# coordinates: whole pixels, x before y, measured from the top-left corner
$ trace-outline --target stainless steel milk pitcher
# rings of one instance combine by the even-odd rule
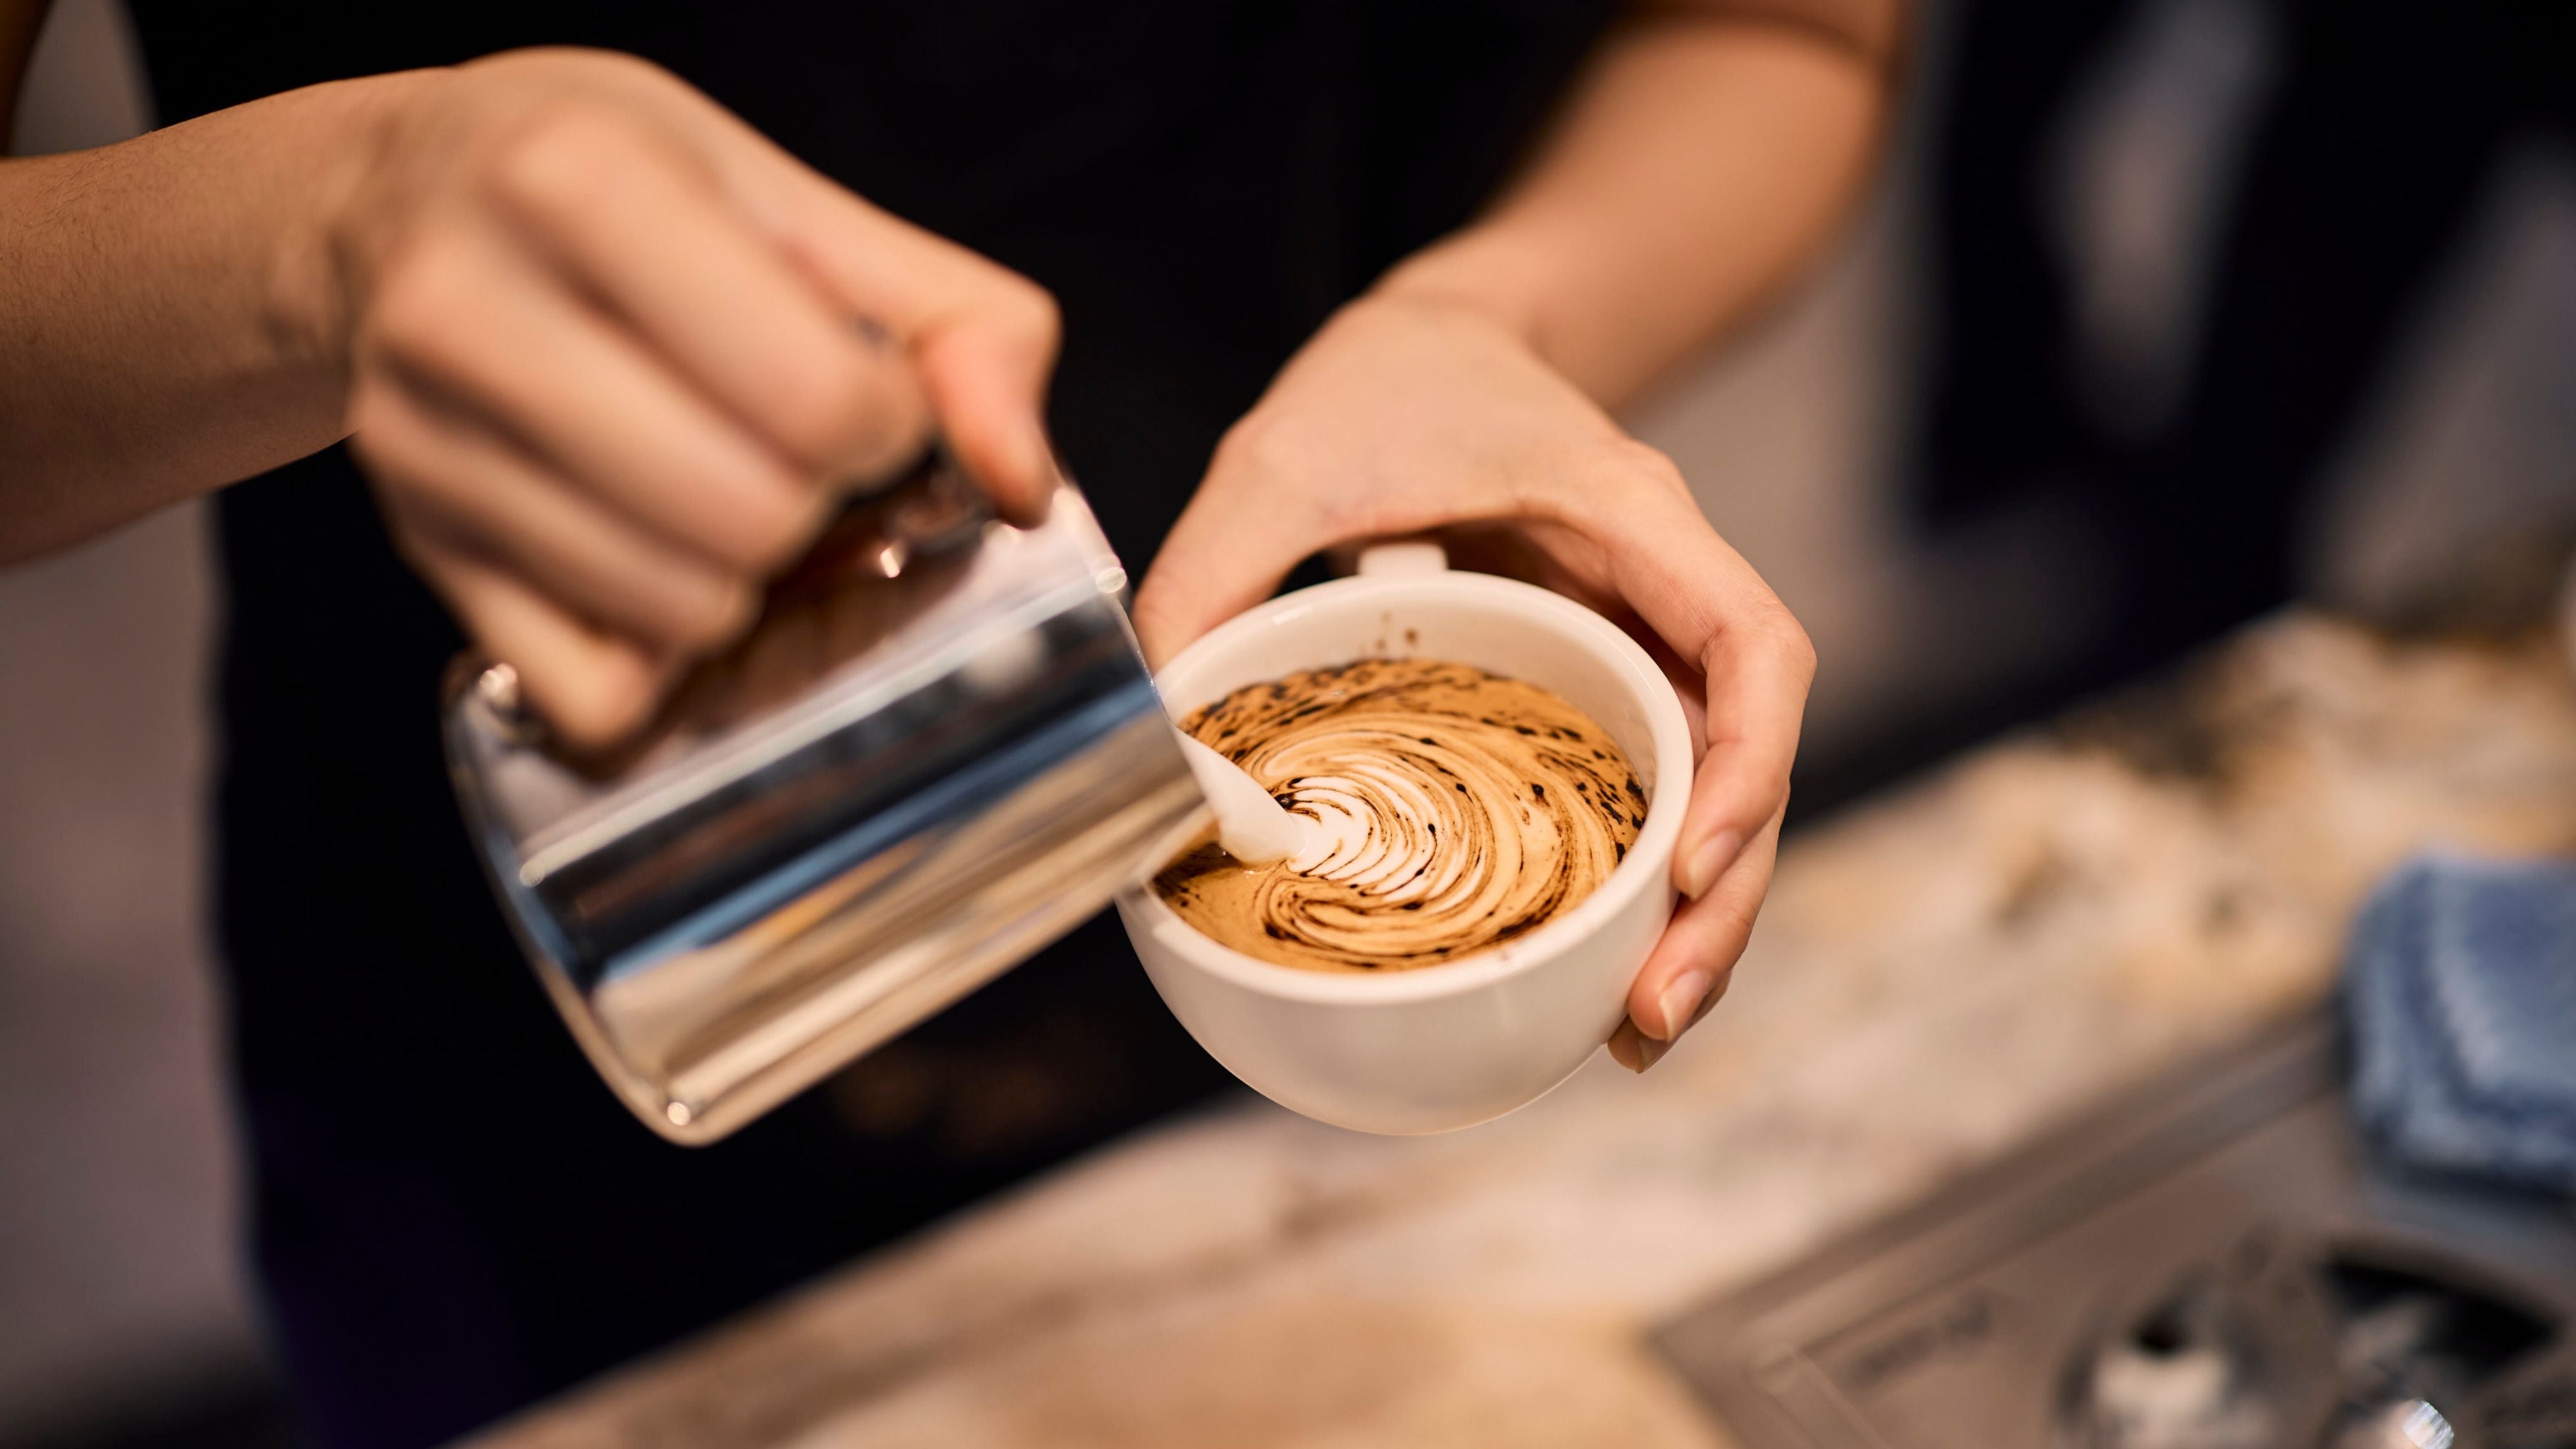
[[[1126,577],[1078,492],[1059,488],[1047,523],[1024,531],[996,520],[953,468],[936,461],[844,514],[802,564],[773,588],[762,618],[738,647],[692,671],[642,737],[601,758],[560,749],[520,706],[509,666],[461,659],[448,682],[445,738],[465,818],[515,930],[582,1047],[623,1099],[666,1138],[711,1142],[990,979],[1099,909],[1195,826],[1204,807],[1119,603]]]

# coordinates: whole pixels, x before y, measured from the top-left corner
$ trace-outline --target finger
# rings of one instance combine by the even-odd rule
[[[914,354],[950,450],[971,477],[980,481],[998,509],[1009,520],[1027,526],[1043,521],[1060,478],[1043,419],[1045,388],[1055,353],[1053,303],[1043,302],[1045,321],[1021,326],[971,320],[915,338]]]
[[[726,205],[711,172],[685,151],[606,112],[575,110],[523,137],[495,174],[502,204],[569,269],[655,344],[664,358],[818,481],[881,478],[920,454],[929,432],[928,401],[902,353],[870,341],[846,305],[825,293],[773,243]]]
[[[513,665],[528,702],[556,733],[579,749],[611,745],[648,720],[665,682],[665,668],[623,639],[591,629],[507,572],[461,550],[414,541],[415,563],[471,636],[496,659]]]
[[[1623,1019],[1606,1044],[1609,1055],[1621,1066],[1635,1073],[1642,1073],[1651,1063],[1645,1052],[1646,1039],[1638,1030],[1633,1020]]]
[[[747,623],[757,603],[751,585],[639,529],[553,476],[521,451],[425,389],[381,376],[361,386],[352,410],[353,445],[374,474],[387,483],[387,504],[423,533],[470,548],[595,625],[630,637],[657,655],[683,656],[704,651],[729,639]]]
[[[1697,900],[1729,870],[1751,837],[1786,808],[1814,657],[1803,632],[1783,610],[1733,622],[1713,640],[1701,657],[1706,684],[1705,750],[1676,854],[1676,886]]]
[[[1595,608],[1639,644],[1673,688],[1693,744],[1693,765],[1695,770],[1706,752],[1706,680],[1696,663],[1682,658],[1671,645],[1623,600]]]
[[[1705,750],[1675,857],[1675,884],[1689,898],[1704,895],[1785,803],[1815,657],[1803,630],[1749,564],[1717,535],[1665,462],[1641,449],[1585,498],[1560,504],[1569,521],[1602,542],[1616,588],[1684,661],[1697,667],[1706,682]]]
[[[1632,1019],[1627,1019],[1615,1030],[1607,1046],[1614,1060],[1634,1073],[1642,1074],[1668,1055],[1678,1042],[1665,1041],[1646,1035]],[[1724,998],[1731,983],[1731,974],[1719,977],[1711,993],[1703,1002],[1700,1011],[1703,1016]]]
[[[1638,642],[1673,686],[1694,743],[1694,766],[1705,752],[1706,681],[1695,662],[1683,658],[1617,591],[1610,564],[1600,542],[1560,525],[1535,522],[1516,527],[1443,530],[1442,541],[1450,547],[1451,566],[1501,574],[1539,585],[1585,604]]]
[[[477,410],[603,503],[676,545],[734,569],[766,574],[787,562],[821,522],[828,499],[799,480],[777,456],[613,324],[491,233],[471,228],[443,235],[398,266],[381,291],[365,348]]]
[[[1627,1002],[1639,1060],[1631,1069],[1642,1071],[1723,996],[1733,969],[1748,941],[1774,869],[1780,820],[1776,818],[1767,824],[1712,889],[1679,908],[1632,985]]]
[[[1041,287],[987,259],[875,208],[744,129],[730,141],[728,178],[776,241],[826,291],[853,314],[875,321],[908,350],[950,449],[1009,519],[1026,524],[1042,519],[1058,479],[1044,421],[1046,389],[1058,347],[1060,320],[1053,300]]]

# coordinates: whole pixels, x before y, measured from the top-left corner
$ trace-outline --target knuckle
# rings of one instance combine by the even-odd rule
[[[354,389],[347,417],[351,431],[347,443],[350,452],[390,508],[406,514],[424,504],[447,504],[455,488],[436,464],[435,448],[416,411],[381,384]]]
[[[691,651],[712,649],[730,641],[749,623],[757,603],[750,584],[735,579],[712,583],[694,591],[695,596],[686,603],[674,621],[670,642]]]
[[[1812,644],[1801,630],[1798,636],[1798,645],[1793,657],[1797,680],[1802,691],[1812,688],[1819,668],[1819,657]]]
[[[657,668],[632,645],[620,642],[598,641],[557,652],[542,660],[516,658],[522,680],[540,712],[557,732],[579,745],[595,747],[613,743],[646,720],[660,697],[662,682]],[[483,642],[501,657],[511,657],[504,640],[486,638]]]
[[[824,501],[820,494],[801,496],[782,488],[747,502],[737,510],[731,543],[734,563],[765,576],[785,566],[800,554],[819,520]]]
[[[550,701],[534,679],[530,681],[531,692],[539,696],[540,708],[554,728],[578,744],[595,748],[613,743],[644,719],[651,697],[633,672],[612,668],[598,670],[586,678],[556,688]]]
[[[1045,356],[1052,357],[1060,344],[1063,326],[1061,308],[1054,295],[1041,285],[1014,273],[1006,290],[1007,304],[1016,326]]]
[[[1688,496],[1687,483],[1678,465],[1664,452],[1638,440],[1623,437],[1605,445],[1599,471],[1604,478],[1615,486],[1639,487]]]
[[[602,734],[613,738],[646,721],[660,698],[663,683],[654,667],[631,649],[613,648],[597,673],[597,692],[604,718]]]
[[[1801,683],[1812,682],[1817,665],[1817,656],[1812,640],[1803,626],[1785,606],[1775,602],[1755,616],[1751,625],[1767,646],[1789,666]]]
[[[886,407],[866,359],[854,347],[826,350],[792,370],[771,397],[772,421],[781,442],[800,460],[819,467],[832,464],[867,441],[884,425]]]
[[[616,114],[594,102],[559,99],[540,108],[499,151],[489,175],[493,190],[502,200],[529,213],[545,215],[589,204],[621,165],[634,160],[638,147],[627,126]]]
[[[376,289],[366,330],[371,342],[396,358],[412,360],[445,356],[455,349],[460,327],[471,327],[470,307],[475,295],[463,250],[449,237],[433,234],[404,249],[389,262]]]

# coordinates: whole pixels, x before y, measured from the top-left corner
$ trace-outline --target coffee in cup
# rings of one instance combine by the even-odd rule
[[[1184,719],[1182,729],[1244,768],[1287,809],[1317,822],[1305,849],[1284,861],[1245,866],[1208,839],[1157,875],[1153,888],[1180,918],[1225,947],[1277,964],[1324,971],[1398,971],[1455,961],[1523,936],[1591,895],[1627,855],[1647,814],[1647,792],[1609,732],[1566,700],[1532,683],[1441,659],[1370,659],[1297,673],[1234,690]]]

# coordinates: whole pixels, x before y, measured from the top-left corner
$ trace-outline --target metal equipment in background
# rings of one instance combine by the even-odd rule
[[[2345,1115],[2338,1031],[2322,1014],[2144,1087],[2091,1118],[1772,1278],[1689,1313],[1658,1333],[1660,1347],[1749,1449],[2576,1449],[2576,1208],[2564,1201],[2455,1180],[2426,1180],[2374,1158]]]

